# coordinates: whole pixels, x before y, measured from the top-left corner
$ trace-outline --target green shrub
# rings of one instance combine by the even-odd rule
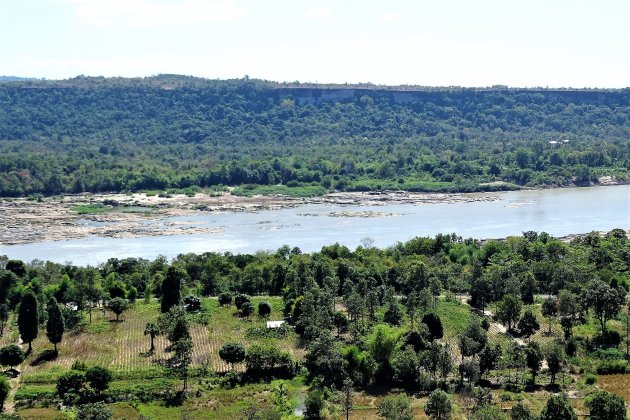
[[[10,388],[10,386],[6,376],[2,375],[0,375],[0,407],[3,407],[5,401],[8,396]]]
[[[626,373],[628,370],[627,362],[620,360],[606,360],[598,365],[597,369],[597,373],[601,375],[610,374]]]
[[[593,374],[588,374],[586,375],[585,376],[585,382],[587,385],[591,385],[595,384],[597,380],[597,376]]]
[[[242,381],[242,375],[234,370],[231,370],[222,377],[220,382],[220,386],[225,389],[232,389],[239,385]]]

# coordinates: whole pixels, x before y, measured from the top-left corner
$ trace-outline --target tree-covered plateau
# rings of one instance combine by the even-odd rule
[[[275,192],[280,184],[285,192],[303,195],[322,194],[329,190],[358,191],[397,189],[413,191],[483,191],[542,186],[589,185],[606,176],[620,182],[627,181],[630,164],[630,90],[592,90],[433,88],[353,86],[289,85],[246,79],[221,81],[164,75],[143,79],[112,79],[79,77],[62,81],[8,81],[0,83],[0,196],[49,195],[64,193],[241,187],[238,193]]]

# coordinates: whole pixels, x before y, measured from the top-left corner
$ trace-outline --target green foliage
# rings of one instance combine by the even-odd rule
[[[597,420],[623,420],[627,419],[627,413],[624,399],[615,394],[603,391],[600,391],[586,400],[586,405],[590,412],[590,419]]]
[[[426,325],[427,325],[429,333],[428,339],[431,341],[443,338],[444,333],[443,332],[443,328],[442,323],[438,315],[433,313],[429,313],[424,315],[421,322]]]
[[[343,312],[337,311],[334,314],[334,316],[333,321],[337,330],[337,335],[339,335],[344,331],[347,329],[349,323],[348,318]]]
[[[392,368],[394,381],[401,386],[411,390],[416,389],[420,384],[419,382],[421,378],[420,371],[420,364],[417,355],[412,346],[407,346],[406,348],[396,351],[393,355],[390,362]]]
[[[29,343],[29,353],[32,347],[32,342],[38,335],[39,318],[37,297],[35,295],[32,290],[27,290],[23,296],[19,308],[17,323],[22,340]]]
[[[169,349],[172,353],[171,357],[168,361],[168,367],[172,369],[178,376],[182,378],[184,383],[183,389],[184,393],[187,390],[189,367],[192,362],[193,346],[193,341],[189,338],[182,338],[170,344]]]
[[[250,302],[245,302],[241,305],[240,312],[241,316],[248,317],[252,314],[254,313],[254,307],[252,303]]]
[[[536,418],[531,412],[527,406],[521,402],[517,402],[517,403],[513,405],[510,414],[512,420],[535,420]]]
[[[392,301],[388,306],[384,314],[384,321],[389,324],[393,326],[397,326],[401,324],[403,316],[403,313],[399,305],[396,301]]]
[[[527,309],[519,320],[517,326],[518,329],[521,335],[528,337],[534,334],[540,327],[540,325],[534,313],[529,309]]]
[[[265,375],[279,377],[290,377],[293,373],[293,358],[289,352],[283,351],[274,346],[268,345],[254,345],[248,348],[245,357],[247,372],[253,376],[263,376]]]
[[[65,401],[69,403],[77,402],[84,391],[85,383],[85,373],[80,371],[70,370],[59,377],[56,385],[57,395]]]
[[[153,352],[155,348],[154,343],[155,338],[161,333],[160,327],[157,323],[149,321],[145,326],[144,333],[145,336],[148,335],[150,336],[150,348],[149,352]]]
[[[75,206],[71,209],[75,211],[80,215],[98,214],[107,212],[109,210],[100,204],[88,204],[84,205],[81,205]]]
[[[221,293],[218,297],[219,304],[223,306],[229,306],[232,302],[232,294],[230,293],[224,292],[226,293]]]
[[[617,315],[621,308],[621,306],[625,301],[626,291],[621,288],[614,288],[607,284],[599,280],[592,280],[583,291],[580,297],[583,305],[592,309],[600,323],[602,336],[606,334],[606,322],[610,319]]]
[[[506,420],[509,418],[499,409],[501,408],[491,405],[486,405],[475,412],[470,418],[472,420]]]
[[[522,302],[519,298],[512,295],[508,294],[498,303],[497,307],[496,316],[498,320],[507,325],[508,329],[511,330],[513,326],[516,322],[519,319],[522,307]]]
[[[318,185],[310,185],[290,187],[283,185],[270,185],[268,186],[251,184],[247,184],[236,188],[232,191],[233,195],[250,197],[256,195],[283,195],[293,197],[315,197],[324,195],[326,191],[324,188]]]
[[[255,327],[251,327],[246,330],[245,334],[245,338],[250,339],[281,339],[290,336],[292,331],[290,326],[286,322],[277,328]]]
[[[76,417],[76,420],[111,420],[113,417],[112,413],[110,409],[105,403],[101,402],[94,403],[90,403],[81,405],[78,409]]]
[[[55,345],[55,352],[57,348],[57,344],[61,342],[65,330],[65,326],[63,316],[60,308],[55,298],[54,297],[49,300],[47,307],[48,317],[46,328],[46,333],[49,341]]]
[[[26,356],[23,351],[17,344],[11,344],[4,347],[0,348],[0,364],[4,366],[14,367],[20,365],[24,360]]]
[[[404,392],[395,396],[387,396],[381,400],[378,406],[378,414],[388,420],[413,420],[413,413],[410,399]]]
[[[567,420],[577,420],[577,415],[570,405],[566,394],[561,394],[557,395],[552,395],[548,400],[546,405],[543,409],[539,419],[543,420],[556,420],[560,419]]]
[[[182,302],[187,312],[198,312],[201,308],[201,302],[198,296],[192,295],[188,295],[183,298]]]
[[[305,401],[305,411],[304,415],[305,419],[311,419],[316,420],[321,418],[320,415],[324,405],[324,391],[317,389],[312,389],[307,395]]]
[[[242,306],[246,303],[251,303],[251,298],[248,296],[243,294],[239,294],[234,298],[235,305],[238,310],[241,310]]]
[[[480,377],[480,366],[479,362],[475,359],[472,359],[461,362],[458,369],[460,376],[460,383],[463,383],[463,380],[466,379],[469,386],[477,382]]]
[[[472,317],[469,322],[466,328],[459,336],[459,343],[460,350],[463,356],[473,356],[479,353],[487,344],[487,332],[482,328],[480,320],[478,317]]]
[[[268,302],[264,301],[258,303],[258,312],[259,316],[264,317],[266,317],[270,315],[272,310],[271,306]]]
[[[328,331],[322,331],[321,335],[308,343],[307,352],[304,363],[308,370],[311,376],[320,378],[322,384],[327,385],[337,384],[339,387],[343,383],[344,375],[344,367],[345,361],[338,343]]]
[[[172,264],[168,269],[162,284],[162,289],[161,312],[165,313],[169,312],[171,308],[180,304],[181,296],[181,288],[182,282],[188,277],[186,271],[179,267]]]
[[[90,387],[100,393],[104,391],[108,388],[110,383],[112,379],[112,375],[110,371],[103,367],[95,366],[90,368],[85,371],[85,380],[89,383]]]
[[[107,304],[108,309],[110,309],[116,316],[116,320],[118,321],[121,314],[129,308],[129,300],[119,297],[114,298],[109,300]]]
[[[226,362],[232,365],[242,362],[245,358],[246,354],[245,349],[242,344],[238,343],[227,343],[220,349],[219,354],[220,358]]]
[[[225,389],[232,389],[242,383],[242,375],[238,372],[234,370],[229,370],[221,379],[220,386]]]
[[[452,403],[447,393],[439,389],[434,391],[430,394],[427,402],[424,409],[425,414],[431,419],[438,420],[446,420],[451,418],[452,408]]]
[[[160,327],[160,331],[165,332],[168,340],[170,341],[171,345],[181,340],[186,340],[191,338],[190,334],[188,321],[184,312],[181,307],[172,307],[167,316],[163,326]]]
[[[597,365],[597,373],[601,375],[612,374],[621,374],[630,371],[630,367],[629,367],[627,362],[622,360],[605,360]]]
[[[112,366],[115,379],[106,396],[96,396],[96,391],[84,378],[81,390],[63,396],[68,403],[81,403],[98,398],[118,399],[140,379],[148,387],[164,375],[174,396],[175,376],[191,381],[191,390],[211,393],[220,380],[207,373],[224,368],[216,355],[206,359],[207,344],[216,349],[229,342],[247,343],[246,369],[237,381],[225,379],[225,386],[242,385],[224,395],[231,396],[258,381],[261,385],[275,378],[292,378],[300,367],[306,370],[301,378],[314,388],[342,390],[344,380],[351,379],[359,390],[375,385],[386,392],[394,386],[414,393],[452,385],[453,359],[462,360],[461,380],[472,387],[480,376],[523,388],[528,366],[534,376],[543,366],[535,342],[545,346],[543,353],[549,368],[535,381],[544,386],[565,368],[572,376],[563,375],[564,385],[578,374],[595,370],[601,363],[600,371],[626,371],[625,346],[610,348],[596,337],[597,321],[579,305],[574,293],[584,288],[592,278],[606,279],[611,288],[630,270],[627,258],[628,241],[625,236],[589,234],[563,245],[563,249],[552,251],[546,246],[557,241],[544,233],[527,232],[522,236],[484,243],[451,235],[414,239],[383,249],[363,245],[354,251],[339,245],[326,246],[319,252],[307,253],[285,246],[274,252],[235,255],[228,253],[181,254],[170,262],[161,258],[151,261],[140,259],[111,259],[97,268],[48,263],[27,265],[24,277],[0,268],[0,282],[7,285],[7,313],[29,289],[41,297],[55,296],[78,304],[86,319],[74,333],[80,346],[86,339],[96,346],[129,337],[136,350],[122,354],[136,356],[130,369],[118,367],[120,353],[106,354],[112,346],[103,346],[103,362],[87,357],[89,365]],[[151,289],[157,296],[163,295],[162,281],[172,266],[180,271],[181,290],[215,294],[228,289],[237,296],[242,309],[247,301],[254,308],[267,301],[276,315],[285,309],[303,330],[298,340],[303,347],[295,352],[298,339],[290,323],[278,330],[265,330],[263,318],[243,319],[213,298],[200,298],[200,310],[192,315],[183,306],[175,305],[152,326],[146,324],[155,319],[158,303],[135,303],[125,324],[108,323],[99,313],[93,323],[88,323],[89,302],[101,300],[98,290],[110,290],[113,284],[126,291]],[[484,325],[471,307],[456,300],[433,299],[432,290],[474,290],[487,306],[494,310],[495,299],[520,295],[534,275],[536,294],[560,292],[558,311],[561,319],[570,319],[575,340],[563,341],[554,322],[551,336],[535,335],[527,349],[489,325]],[[33,402],[37,385],[49,399],[52,385],[63,373],[58,360],[29,367],[23,377],[25,404]],[[143,327],[152,338],[161,332],[169,341],[170,360],[140,368],[151,361],[144,352]],[[211,343],[205,343],[193,365],[189,351],[178,350],[179,343],[194,337],[197,344],[204,326],[188,324],[206,320]],[[326,390],[323,415],[339,415],[341,394]],[[383,323],[384,314],[394,301],[402,315],[399,328]],[[565,343],[579,343],[578,357],[564,360]],[[430,324],[439,319],[443,337],[430,342]],[[522,318],[541,316],[539,301],[527,307]],[[10,343],[19,333],[9,318],[5,340]],[[335,336],[337,326],[344,332],[346,310],[351,319],[347,333]],[[609,331],[619,331],[624,326],[617,320],[609,320]],[[266,388],[262,404],[271,404],[271,387]],[[541,409],[538,398],[526,403],[537,410]],[[584,387],[582,380],[568,387]],[[460,415],[465,408],[456,409],[453,415]],[[76,357],[71,346],[67,357]],[[160,393],[152,389],[150,399]],[[619,363],[623,370],[610,368]],[[137,391],[145,399],[150,394]],[[439,281],[440,288],[430,286]]]
[[[525,357],[527,366],[530,370],[532,375],[532,383],[535,383],[536,376],[542,365],[543,360],[544,356],[537,342],[530,342],[525,349]]]
[[[390,360],[395,350],[401,334],[401,330],[382,324],[378,324],[367,338],[367,347],[372,357],[379,367],[379,371],[384,374],[389,373],[390,364]]]
[[[149,191],[167,195],[175,193],[193,194],[205,186],[221,192],[225,185],[234,185],[238,194],[288,194],[308,197],[332,189],[355,191],[402,189],[413,191],[463,192],[509,190],[519,186],[587,185],[603,174],[627,177],[628,150],[621,146],[628,135],[627,90],[549,90],[364,88],[360,86],[342,86],[351,96],[334,102],[325,98],[340,87],[315,86],[305,89],[256,80],[209,80],[163,75],[141,80],[127,79],[78,78],[61,81],[30,81],[1,83],[0,97],[0,196],[115,191]],[[290,106],[284,105],[289,97],[294,103]]]
[[[585,384],[590,385],[594,385],[597,381],[597,375],[591,374],[586,374],[585,377]]]
[[[499,362],[502,352],[500,345],[488,345],[479,353],[480,373],[482,374],[490,372],[490,371],[499,367]]]
[[[10,385],[5,375],[0,375],[0,410],[3,409],[4,404],[9,394],[10,389]]]

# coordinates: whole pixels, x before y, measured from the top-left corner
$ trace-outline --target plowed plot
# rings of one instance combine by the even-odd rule
[[[297,360],[301,360],[304,355],[304,349],[297,347],[297,338],[294,333],[283,339],[258,339],[246,338],[246,333],[249,328],[256,327],[266,329],[266,319],[260,318],[256,315],[252,315],[248,320],[236,315],[236,310],[234,306],[228,308],[220,307],[215,299],[208,299],[203,305],[211,312],[211,320],[208,326],[209,341],[208,350],[199,356],[203,358],[209,357],[211,368],[220,372],[227,371],[230,367],[219,358],[219,350],[225,344],[231,342],[238,342],[247,347],[253,344],[267,344],[291,353]],[[268,320],[281,320],[283,306],[281,298],[268,298],[259,297],[251,299],[256,309],[259,302],[266,301],[271,304],[273,310]],[[243,369],[242,365],[236,369]]]
[[[611,392],[623,397],[627,404],[630,404],[630,374],[614,374],[610,375],[600,375],[598,380],[599,387],[606,391]]]
[[[54,348],[47,340],[44,329],[40,331],[39,336],[33,343],[34,352],[23,366],[24,381],[45,382],[53,380],[55,376],[68,369],[78,360],[89,365],[99,365],[108,367],[121,374],[142,376],[146,371],[155,370],[158,362],[169,357],[169,353],[164,351],[169,342],[162,336],[155,338],[155,353],[149,357],[145,354],[150,346],[149,337],[144,336],[144,329],[147,322],[156,320],[159,314],[159,304],[138,302],[121,316],[121,322],[116,322],[112,313],[94,309],[92,316],[92,324],[86,323],[82,331],[67,332],[58,347],[60,355],[52,361],[37,360],[45,350]],[[236,310],[233,306],[229,308],[220,307],[215,299],[204,299],[203,304],[204,309],[209,315],[208,325],[191,322],[190,331],[193,341],[193,367],[205,366],[216,371],[226,371],[229,367],[219,357],[219,349],[228,342],[239,342],[246,346],[256,343],[261,344],[266,343],[291,353],[300,360],[304,352],[296,346],[297,339],[294,334],[282,339],[246,339],[247,329],[251,327],[265,328],[266,320],[253,315],[247,320],[236,315]],[[282,300],[278,298],[254,298],[253,302],[256,308],[259,301],[266,300],[273,306],[271,319],[281,319]],[[10,342],[15,335],[7,331],[1,341]]]
[[[465,329],[468,324],[470,316],[470,308],[466,305],[455,302],[439,301],[436,311],[441,320],[444,331],[444,336],[443,340],[449,345],[453,360],[458,361],[460,360],[461,356],[458,337]]]

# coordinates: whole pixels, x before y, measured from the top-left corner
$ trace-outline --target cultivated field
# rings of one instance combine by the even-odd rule
[[[83,362],[89,366],[98,365],[112,369],[118,377],[133,378],[160,376],[161,368],[156,364],[170,356],[164,350],[168,342],[164,336],[157,337],[155,341],[156,352],[148,357],[146,353],[150,347],[149,337],[144,335],[144,329],[147,322],[156,320],[159,314],[159,304],[155,302],[149,303],[138,301],[121,316],[121,321],[117,322],[112,312],[95,309],[92,313],[92,323],[87,322],[80,330],[66,333],[58,347],[60,356],[50,361],[43,361],[40,357],[45,350],[53,348],[42,329],[33,344],[33,353],[21,367],[23,383],[52,383],[58,375],[67,370],[77,361]],[[261,344],[269,340],[245,338],[247,330],[252,327],[265,327],[266,320],[254,314],[249,319],[238,317],[235,306],[227,307],[220,307],[216,299],[203,299],[203,312],[198,317],[201,322],[191,322],[190,331],[193,341],[193,367],[204,367],[217,372],[225,372],[230,368],[219,358],[219,349],[228,342],[239,342],[246,346],[256,343]],[[293,333],[289,337],[279,340],[272,340],[274,345],[293,354],[299,361],[303,355],[303,349],[297,347],[297,337]],[[256,297],[252,299],[256,308],[259,301],[266,300],[271,304],[273,309],[269,319],[282,319],[282,300],[276,297]],[[4,345],[18,340],[16,327],[11,323],[0,341]]]

